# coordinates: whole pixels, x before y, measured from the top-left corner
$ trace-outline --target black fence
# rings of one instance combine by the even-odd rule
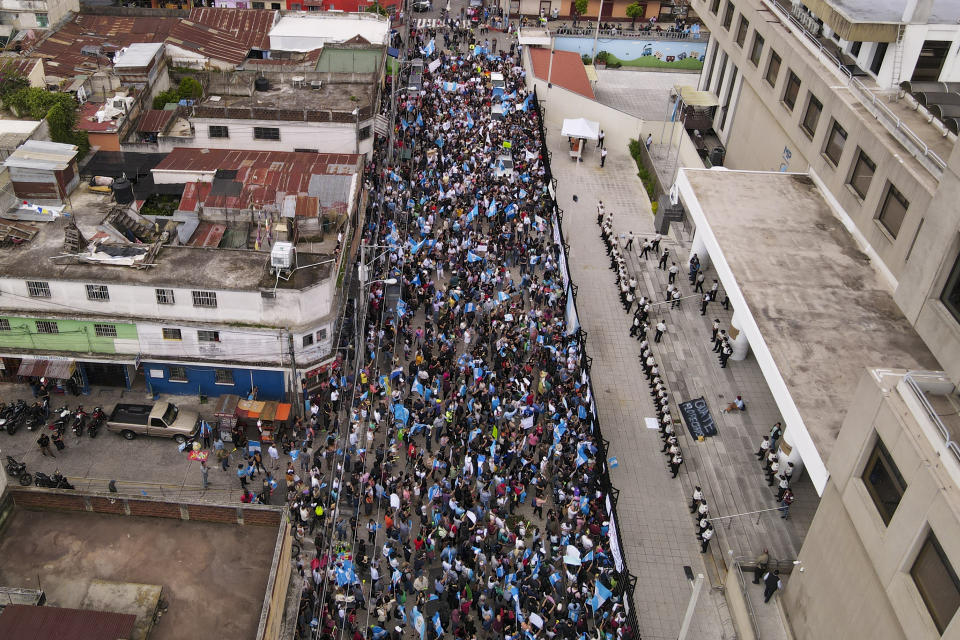
[[[591,375],[592,358],[587,355],[587,332],[580,328],[577,304],[577,287],[573,282],[568,266],[569,246],[565,241],[562,224],[563,212],[557,204],[555,196],[557,183],[552,173],[544,123],[543,111],[534,87],[534,111],[537,116],[545,173],[550,189],[550,203],[552,211],[555,240],[561,247],[560,265],[567,287],[567,297],[572,300],[574,317],[567,317],[567,323],[576,322],[578,345],[582,360],[583,380],[589,389],[591,411],[589,415],[591,429],[598,449],[597,458],[600,462],[600,489],[606,496],[606,507],[610,524],[610,547],[614,556],[618,579],[614,593],[622,597],[628,622],[633,631],[633,636],[639,639],[639,627],[634,604],[636,577],[630,572],[623,552],[622,537],[617,510],[619,491],[613,484],[610,478],[608,462],[609,442],[603,437]]]

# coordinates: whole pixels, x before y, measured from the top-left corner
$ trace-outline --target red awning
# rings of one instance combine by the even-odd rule
[[[32,377],[47,377],[57,379],[68,379],[72,377],[75,367],[75,361],[71,360],[53,360],[29,358],[23,358],[17,373],[21,376]]]

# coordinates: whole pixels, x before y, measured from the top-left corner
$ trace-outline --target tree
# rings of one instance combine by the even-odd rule
[[[82,158],[90,148],[87,132],[75,130],[77,119],[77,102],[71,94],[57,92],[51,92],[38,88],[23,88],[9,95],[5,101],[19,116],[37,120],[46,119],[49,125],[51,138],[54,142],[77,145],[79,149],[79,154]]]
[[[18,72],[13,64],[4,64],[0,69],[0,99],[6,99],[6,97],[16,92],[29,86],[28,81]]]
[[[645,6],[642,5],[635,1],[627,6],[625,12],[626,16],[631,18],[631,29],[634,29],[636,17],[642,18],[645,13]]]
[[[574,7],[576,12],[578,16],[582,16],[586,14],[588,7],[588,0],[575,0]]]
[[[203,93],[203,89],[201,83],[193,77],[187,76],[181,80],[178,87],[178,91],[180,99],[196,99],[202,97]]]
[[[387,11],[378,1],[365,9],[366,12],[375,13],[384,16],[388,15]]]

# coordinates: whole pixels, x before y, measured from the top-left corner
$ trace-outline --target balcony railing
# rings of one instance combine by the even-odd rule
[[[867,86],[858,78],[831,52],[823,44],[816,35],[812,33],[785,8],[775,0],[762,0],[788,27],[792,26],[802,34],[804,42],[831,67],[836,71],[849,90],[880,123],[938,180],[946,167],[946,161],[936,153],[885,104],[881,96]]]
[[[687,33],[680,31],[673,31],[649,29],[641,29],[616,28],[612,29],[599,29],[599,37],[606,38],[618,38],[642,40],[680,41],[699,42],[708,42],[710,33],[703,29],[698,33]],[[553,30],[553,35],[557,37],[593,37],[596,32],[596,27],[580,27],[560,26]]]
[[[945,446],[951,451],[956,459],[960,463],[960,445],[952,439],[951,431],[942,420],[939,413],[930,402],[923,387],[923,377],[933,378],[936,383],[943,384],[944,376],[943,372],[921,371],[910,371],[904,377],[904,381],[913,392],[929,418],[943,438]]]

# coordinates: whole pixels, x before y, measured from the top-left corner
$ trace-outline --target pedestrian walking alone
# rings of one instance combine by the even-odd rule
[[[764,594],[764,602],[768,603],[771,598],[776,592],[782,588],[782,583],[779,577],[779,570],[775,570],[774,572],[768,572],[764,575],[763,579],[765,587]]]
[[[603,168],[604,166],[608,151],[604,148],[601,148],[600,153],[600,167]]]
[[[43,456],[56,457],[50,448],[50,438],[44,433],[38,438],[37,443]]]
[[[655,342],[658,343],[662,340],[661,339],[667,328],[665,323],[662,320],[656,325]]]

